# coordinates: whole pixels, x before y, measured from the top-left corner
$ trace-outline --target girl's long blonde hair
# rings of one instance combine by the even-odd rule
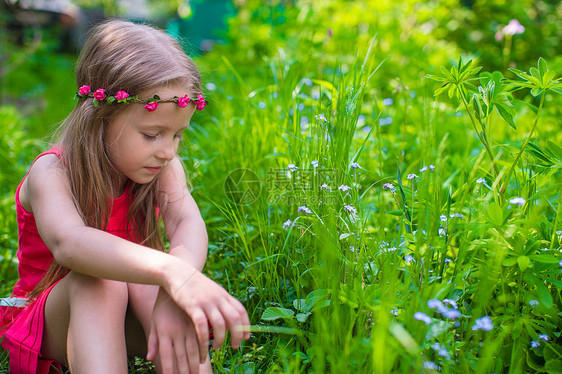
[[[76,86],[88,85],[94,90],[101,88],[114,95],[118,90],[123,90],[133,96],[167,84],[182,84],[190,98],[202,93],[200,75],[196,67],[177,42],[165,33],[150,26],[119,20],[111,20],[102,23],[92,29],[85,43],[76,68]],[[81,99],[61,126],[59,144],[62,150],[62,162],[67,174],[74,203],[86,225],[104,230],[111,216],[113,192],[111,183],[117,172],[108,155],[105,138],[109,122],[129,105],[141,105],[135,104],[104,103],[95,108],[91,98]],[[165,196],[159,195],[159,180],[156,178],[148,184],[138,184],[130,181],[131,201],[128,220],[134,236],[130,239],[156,249],[163,250],[163,244],[156,207],[160,208],[160,216],[165,208]],[[44,278],[30,294],[30,298],[35,297],[67,274],[69,270],[53,262]]]

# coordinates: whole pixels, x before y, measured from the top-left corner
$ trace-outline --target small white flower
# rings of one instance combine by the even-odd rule
[[[351,213],[357,213],[356,207],[355,209],[352,205],[345,205],[344,207],[344,211],[345,210]]]
[[[521,206],[525,205],[525,199],[521,197],[515,197],[509,200],[510,204],[512,204]]]
[[[337,188],[340,190],[345,192],[346,191],[350,190],[352,188],[346,185],[341,185]]]
[[[525,31],[525,27],[521,25],[519,21],[517,19],[513,19],[509,21],[508,25],[503,28],[503,33],[507,35],[510,35],[521,34]]]
[[[429,165],[429,168],[431,172],[433,172],[435,168],[435,166],[433,165]]]
[[[440,215],[440,219],[442,222],[446,222],[447,220],[447,216],[445,215]]]
[[[457,304],[454,300],[448,299],[444,299],[443,302],[444,303],[450,306],[455,309],[458,309],[458,305]]]
[[[417,178],[419,177],[415,174],[412,173],[408,175],[407,178],[409,180],[411,180],[415,178]]]
[[[313,160],[311,163],[311,165],[315,168],[317,168],[319,164],[318,160]]]
[[[459,213],[452,213],[451,215],[450,213],[450,218],[458,218],[462,219],[464,218],[463,214]]]
[[[359,164],[356,162],[352,162],[354,163],[351,163],[350,167],[353,169],[361,168]]]
[[[535,307],[539,305],[539,304],[538,300],[530,300],[529,303],[530,306],[534,308]]]
[[[286,221],[283,224],[283,228],[284,230],[288,230],[291,226],[292,225],[292,221],[290,219]]]
[[[420,170],[419,168],[419,172],[422,173],[428,170],[428,167],[427,166],[423,166]]]
[[[327,122],[329,121],[325,118],[324,114],[320,114],[315,116],[315,119],[322,122]]]
[[[287,168],[292,172],[294,172],[298,170],[298,167],[296,165],[292,164],[288,164]]]
[[[411,262],[415,262],[415,260],[413,256],[411,255],[407,255],[404,257],[404,261],[408,264]]]
[[[395,316],[398,316],[399,312],[397,309],[394,309],[390,311],[391,314]]]
[[[445,229],[441,228],[440,227],[438,234],[439,232],[439,236],[445,236],[446,234],[446,233]]]

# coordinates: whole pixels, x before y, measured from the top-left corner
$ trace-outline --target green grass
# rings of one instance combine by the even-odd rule
[[[530,86],[515,90],[524,81],[505,68],[490,87],[491,76],[480,72],[461,78],[460,47],[413,23],[401,27],[408,37],[396,32],[401,7],[414,7],[409,1],[387,6],[376,21],[357,2],[347,10],[357,16],[328,18],[330,5],[287,8],[285,21],[244,22],[244,16],[261,7],[250,3],[231,23],[230,43],[196,60],[203,73],[210,105],[194,118],[180,154],[188,169],[194,196],[207,223],[210,238],[209,257],[205,271],[246,304],[253,326],[252,338],[237,352],[225,346],[211,355],[217,373],[391,373],[432,372],[430,361],[445,373],[479,373],[556,372],[562,364],[561,316],[562,158],[559,118],[561,98],[556,91],[531,94]],[[15,280],[15,231],[11,193],[4,191],[0,212],[2,225],[3,290]],[[260,180],[261,192],[255,201],[242,205],[230,201],[224,187],[227,174],[240,167],[252,170]],[[12,142],[13,181],[6,191],[15,187],[34,151]],[[556,77],[560,76],[560,56],[544,56]],[[452,82],[451,96],[433,96],[442,84]],[[547,75],[541,62],[530,74]],[[326,20],[331,19],[332,37],[326,35]],[[11,139],[12,132],[2,130],[0,139]],[[14,115],[4,122],[25,121]],[[498,111],[497,106],[506,105],[507,115]],[[528,71],[530,67],[517,62],[518,69]],[[490,317],[492,328],[488,329],[483,317]]]

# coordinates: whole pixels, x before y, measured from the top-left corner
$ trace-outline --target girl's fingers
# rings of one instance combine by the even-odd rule
[[[250,337],[250,332],[248,328],[250,326],[250,322],[249,317],[245,308],[242,303],[238,300],[234,298],[233,298],[231,302],[234,308],[237,310],[241,317],[241,326],[237,326],[233,328],[238,329],[242,331],[243,340],[244,339],[249,339]]]
[[[190,374],[198,374],[200,365],[198,345],[197,338],[193,335],[188,335],[185,340],[186,348],[188,359]]]
[[[214,307],[214,308],[207,310],[207,315],[209,319],[209,323],[213,329],[213,335],[214,339],[213,346],[214,349],[219,349],[224,342],[226,334],[226,323],[222,313],[218,308]]]
[[[229,300],[225,300],[221,305],[221,310],[223,315],[227,316],[228,329],[230,330],[231,334],[231,344],[233,348],[238,349],[244,336],[244,332],[242,330],[242,326],[244,322],[243,316],[245,313],[245,309],[240,310],[236,303],[235,304],[236,299],[232,298]]]
[[[208,353],[209,339],[209,326],[207,318],[205,314],[202,309],[198,308],[199,309],[192,310],[189,316],[192,320],[197,334],[199,346],[199,355],[200,363],[204,363],[206,359]]]
[[[160,358],[160,362],[162,369],[162,374],[174,374],[174,364],[173,349],[171,341],[167,339],[160,341],[160,352],[159,350]]]
[[[175,352],[175,357],[177,368],[177,372],[180,374],[198,374],[198,372],[190,371],[189,362],[186,349],[185,342],[182,338],[182,340],[178,340],[174,341],[173,347]],[[196,360],[197,362],[197,357]]]
[[[154,330],[153,326],[150,331],[147,343],[147,354],[146,359],[149,361],[153,361],[156,356],[158,352],[158,337]]]

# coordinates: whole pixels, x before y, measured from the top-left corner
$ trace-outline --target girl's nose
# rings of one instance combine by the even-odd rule
[[[173,141],[167,143],[162,145],[155,156],[163,160],[170,161],[173,159],[176,153],[176,147]]]

